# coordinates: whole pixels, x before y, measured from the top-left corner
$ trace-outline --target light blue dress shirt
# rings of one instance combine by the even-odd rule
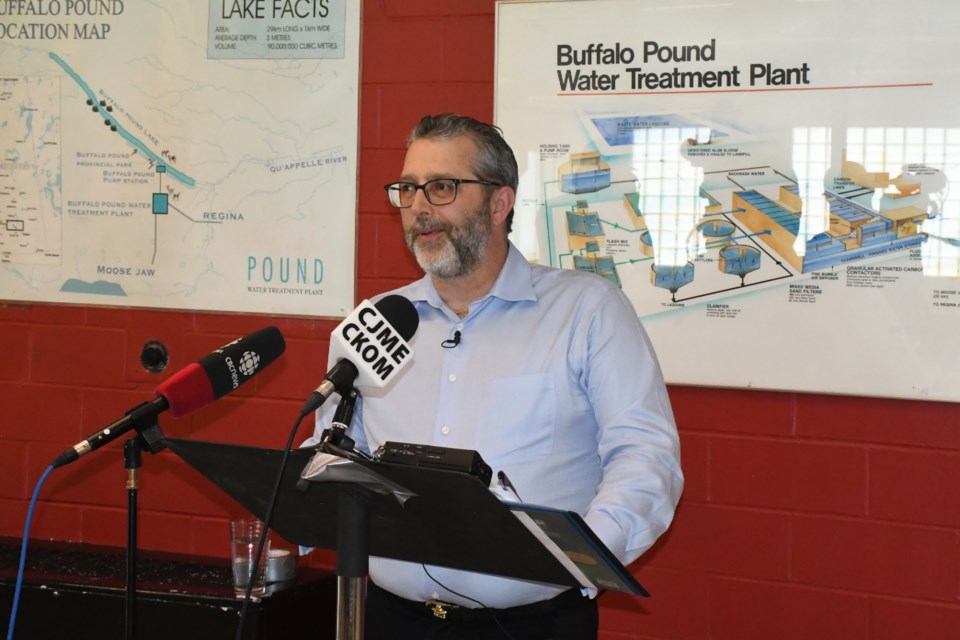
[[[631,303],[619,289],[598,276],[531,265],[512,244],[505,264],[489,295],[473,304],[463,320],[444,304],[428,276],[393,292],[413,301],[421,322],[411,342],[414,360],[390,387],[375,393],[366,392],[357,408],[350,433],[362,450],[374,451],[386,440],[476,450],[495,471],[504,470],[524,502],[578,512],[617,557],[627,564],[649,548],[670,523],[682,490],[678,435],[659,364]],[[410,600],[423,601],[431,598],[470,607],[478,604],[451,592],[462,594],[493,608],[515,606],[553,597],[562,589],[528,582],[433,567],[428,571],[450,591],[433,582],[421,565],[371,557],[370,576],[381,587]],[[314,444],[331,420],[335,405],[329,402],[317,414],[316,434],[304,444]],[[462,340],[454,349],[440,346],[460,331]]]

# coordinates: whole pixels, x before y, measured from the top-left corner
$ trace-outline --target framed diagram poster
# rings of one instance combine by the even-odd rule
[[[343,317],[353,306],[354,291],[360,14],[358,3],[316,1],[38,0],[0,3],[0,297],[6,300]]]
[[[513,240],[533,262],[598,273],[628,294],[652,338],[668,381],[673,383],[960,401],[960,186],[959,40],[951,33],[960,20],[960,4],[936,0],[909,7],[897,3],[853,0],[772,3],[740,0],[714,5],[679,6],[665,0],[597,0],[560,2],[502,2],[497,7],[496,120],[519,157],[521,181]]]

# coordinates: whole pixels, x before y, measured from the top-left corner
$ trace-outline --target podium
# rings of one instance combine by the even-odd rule
[[[337,549],[337,573],[342,589],[366,579],[369,555],[561,586],[619,590],[638,595],[649,595],[574,513],[523,505],[503,504],[476,476],[463,472],[357,459],[351,462],[363,468],[365,476],[378,479],[379,489],[348,481],[300,483],[301,473],[318,449],[308,448],[290,451],[269,527],[289,541],[304,546]],[[284,451],[165,437],[164,443],[176,454],[256,516],[264,520]],[[338,615],[338,638],[343,617],[362,615],[362,596],[341,594]],[[577,549],[572,562],[564,552],[572,543]]]

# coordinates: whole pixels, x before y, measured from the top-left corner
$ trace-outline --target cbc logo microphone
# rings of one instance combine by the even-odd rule
[[[255,352],[249,351],[245,351],[242,356],[239,365],[240,372],[247,376],[252,376],[256,371],[261,359],[259,355]]]

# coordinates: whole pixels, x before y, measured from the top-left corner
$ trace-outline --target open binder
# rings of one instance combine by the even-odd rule
[[[342,502],[358,490],[348,482],[311,482],[298,488],[301,472],[318,449],[308,448],[290,451],[270,527],[290,542],[306,546],[340,550],[355,533],[365,533],[366,553],[377,556],[562,586],[620,591],[643,596],[649,595],[576,513],[524,504],[500,502],[478,478],[468,473],[364,460],[353,461],[405,491],[409,498],[402,502],[393,494],[362,490],[366,513],[366,532],[338,533]],[[172,451],[251,512],[263,520],[283,454],[280,450],[171,438],[164,440]]]
[[[606,590],[622,592],[649,598],[649,593],[621,563],[596,535],[578,513],[520,503],[504,503],[514,514],[552,554],[584,588],[600,591]]]

